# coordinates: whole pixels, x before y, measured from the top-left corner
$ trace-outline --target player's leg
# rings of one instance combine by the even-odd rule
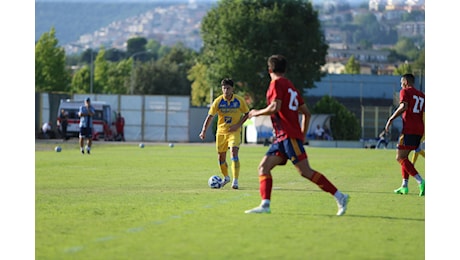
[[[222,187],[228,183],[230,182],[230,177],[228,173],[228,165],[226,161],[227,152],[228,148],[227,140],[225,136],[226,135],[216,135],[216,148],[218,155],[218,162],[220,171],[223,176],[223,180]]]
[[[412,162],[415,166],[415,162],[417,161],[419,155],[423,155],[421,156],[425,157],[425,152],[422,148],[422,142],[423,144],[425,140],[425,136],[424,134],[422,138],[421,138],[419,146],[417,148],[414,153],[412,157]]]
[[[422,148],[421,150],[421,144],[414,152],[414,154],[412,156],[412,164],[413,162],[414,166],[417,160],[419,155],[422,155],[420,156],[425,157],[425,152]]]
[[[79,133],[79,140],[80,150],[83,155],[84,153],[84,139],[85,133],[84,128],[81,127]]]
[[[238,154],[239,148],[240,147],[231,147],[231,165],[233,177],[232,186],[233,189],[238,189],[238,181],[240,170],[240,163]]]
[[[262,159],[258,167],[259,183],[259,190],[261,198],[261,202],[260,205],[252,209],[244,211],[247,213],[271,213],[270,207],[271,195],[272,190],[273,182],[271,171],[276,165],[285,165],[288,159],[279,153],[278,148],[279,142],[271,145],[269,149],[265,155]]]
[[[397,194],[407,194],[408,192],[408,182],[409,174],[405,168],[401,165],[402,184],[401,185],[400,187],[394,190],[394,193]],[[399,137],[398,141],[397,148],[396,158],[395,158],[398,162],[399,163],[400,154],[401,154],[400,150],[402,149],[406,149],[404,147],[404,136],[402,133]],[[406,151],[407,153],[411,151],[409,149],[408,152]]]
[[[402,135],[402,138],[400,138],[400,143],[398,147],[396,159],[401,166],[402,171],[403,175],[403,187],[404,185],[404,180],[406,173],[414,177],[419,185],[419,195],[424,197],[425,191],[425,182],[418,172],[415,168],[413,163],[408,159],[409,153],[417,148],[420,144],[421,136],[413,135]],[[400,193],[398,194],[407,194],[408,190],[406,190],[405,193]],[[395,189],[395,193],[399,193],[398,192]],[[407,178],[408,180],[408,175]]]
[[[86,149],[88,154],[90,154],[91,150],[92,140],[92,128],[88,128],[88,133],[86,137],[87,137],[87,145]]]
[[[326,192],[330,193],[335,198],[338,208],[337,216],[340,216],[346,213],[349,196],[350,195],[340,192],[333,183],[328,180],[326,176],[310,167],[306,152],[302,152],[306,155],[304,159],[303,156],[298,157],[292,156],[289,158],[303,158],[299,161],[295,160],[293,162],[300,175],[305,178],[316,184],[319,188]]]
[[[228,143],[230,148],[231,156],[231,165],[233,177],[232,186],[233,189],[238,189],[238,180],[240,171],[239,150],[239,146],[241,142],[240,134],[230,134],[229,137]]]

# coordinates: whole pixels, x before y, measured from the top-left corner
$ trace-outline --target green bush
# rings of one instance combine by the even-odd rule
[[[354,114],[350,111],[342,104],[332,97],[328,96],[325,96],[315,104],[312,110],[312,114],[332,114],[331,121],[331,129],[333,136],[334,140],[356,140],[360,138],[361,134],[361,129],[359,123],[359,121]]]

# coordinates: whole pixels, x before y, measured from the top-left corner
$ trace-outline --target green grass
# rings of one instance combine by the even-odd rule
[[[35,162],[35,259],[416,259],[425,259],[425,197],[418,197],[418,186],[414,179],[410,179],[408,195],[393,195],[393,190],[401,185],[400,165],[395,161],[396,150],[341,149],[335,148],[307,148],[311,166],[321,172],[341,190],[350,194],[351,198],[346,216],[335,216],[337,208],[334,198],[307,180],[300,177],[290,162],[285,166],[275,168],[271,215],[244,214],[244,210],[257,206],[260,202],[258,186],[257,165],[268,147],[258,145],[242,145],[240,151],[241,170],[238,191],[229,186],[217,191],[207,187],[207,178],[218,173],[217,156],[213,144],[178,144],[172,149],[167,144],[149,143],[142,149],[135,143],[94,143],[91,155],[81,155],[77,142],[36,143]],[[425,176],[425,161],[422,156],[415,164],[421,175]],[[57,143],[64,149],[59,154],[53,150]]]

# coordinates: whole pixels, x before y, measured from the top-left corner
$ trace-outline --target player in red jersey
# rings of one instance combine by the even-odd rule
[[[415,79],[414,74],[404,74],[401,78],[400,104],[388,120],[384,129],[388,132],[393,121],[393,120],[402,115],[403,128],[398,143],[396,160],[401,164],[402,178],[402,186],[393,192],[397,194],[408,194],[408,183],[409,175],[413,176],[419,184],[419,196],[425,196],[425,181],[419,174],[415,168],[414,165],[408,158],[409,153],[419,147],[421,140],[424,135],[424,123],[425,101],[425,94],[414,87]]]
[[[316,184],[319,188],[335,197],[338,207],[337,215],[340,216],[346,213],[349,196],[339,191],[324,175],[310,167],[305,149],[303,145],[311,114],[306,105],[300,93],[294,86],[291,81],[284,77],[287,66],[287,60],[281,55],[272,55],[268,60],[268,69],[271,79],[269,87],[266,94],[267,104],[265,108],[258,110],[250,110],[249,117],[256,117],[262,115],[270,115],[276,138],[269,148],[259,165],[258,169],[260,186],[259,185],[262,202],[258,207],[245,211],[245,213],[271,213],[270,204],[273,181],[271,171],[276,165],[285,165],[289,158],[301,176]],[[302,124],[299,123],[299,114],[300,112]]]

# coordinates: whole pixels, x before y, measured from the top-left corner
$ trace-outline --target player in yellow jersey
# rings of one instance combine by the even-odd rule
[[[414,152],[412,156],[412,162],[415,166],[415,162],[417,161],[419,155],[423,155],[421,156],[425,158],[425,151],[426,150],[422,149],[422,143],[426,142],[425,141],[425,135],[422,136],[421,142],[419,146]],[[423,117],[424,123],[425,121],[425,115],[424,113]]]
[[[419,146],[414,152],[412,156],[412,162],[415,166],[415,162],[417,161],[419,155],[423,155],[421,156],[425,158],[425,151],[426,150],[422,149],[422,142],[423,144],[425,140],[425,136],[424,135],[421,141],[421,144]]]
[[[198,136],[203,140],[205,139],[207,130],[212,121],[213,117],[217,114],[218,118],[216,136],[216,148],[218,155],[218,160],[221,174],[224,176],[222,186],[230,182],[230,177],[228,173],[228,165],[226,161],[227,152],[230,148],[231,156],[231,168],[233,177],[232,186],[233,189],[238,189],[238,181],[240,169],[240,163],[238,155],[239,150],[239,146],[241,143],[241,127],[248,117],[249,108],[245,101],[241,96],[234,94],[234,83],[232,79],[226,78],[221,81],[221,86],[223,94],[216,98],[210,108],[207,116],[203,124],[202,130]]]

